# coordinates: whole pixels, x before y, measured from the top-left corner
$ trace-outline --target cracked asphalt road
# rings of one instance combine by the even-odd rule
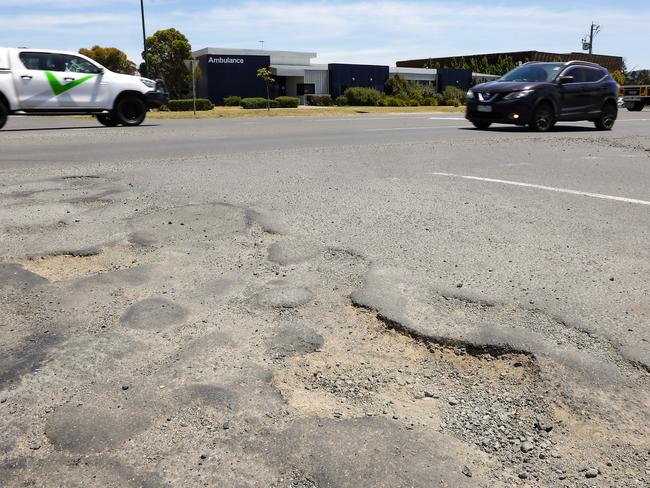
[[[85,119],[14,118],[0,134],[0,486],[235,486],[296,487],[565,486],[650,487],[650,153],[648,112],[622,113],[613,133],[596,132],[584,124],[567,124],[545,136],[503,126],[480,133],[454,115],[427,114],[333,118],[158,121],[136,129],[102,128]]]

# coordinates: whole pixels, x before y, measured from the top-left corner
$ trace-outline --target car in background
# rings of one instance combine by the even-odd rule
[[[512,124],[526,126],[535,131],[544,132],[551,130],[557,121],[592,121],[598,130],[612,130],[618,113],[619,86],[606,69],[597,64],[579,61],[567,62],[530,62],[517,67],[498,80],[477,85],[470,89],[467,94],[466,118],[478,129],[487,129],[494,123]]]

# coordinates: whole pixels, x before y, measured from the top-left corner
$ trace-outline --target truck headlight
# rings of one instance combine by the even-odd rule
[[[470,100],[475,98],[475,94],[474,93],[471,89],[467,91],[466,97],[469,101]]]
[[[143,78],[141,78],[140,81],[146,86],[151,89],[155,89],[156,87],[156,83],[155,81]]]
[[[533,92],[533,90],[522,90],[524,91],[520,91],[512,92],[504,96],[504,100],[514,100],[526,97],[527,96]]]

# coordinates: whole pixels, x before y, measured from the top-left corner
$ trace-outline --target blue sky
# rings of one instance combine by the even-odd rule
[[[194,0],[145,0],[148,34],[162,28],[176,27],[188,37],[194,49],[209,47],[258,48],[261,39],[266,49],[311,51],[318,53],[317,62],[354,62],[394,64],[395,60],[503,51],[536,50],[558,52],[580,51],[580,38],[587,32],[592,20],[602,25],[602,32],[596,39],[594,52],[625,56],[629,68],[650,68],[650,52],[647,33],[650,28],[650,1],[589,1],[573,2],[553,0],[539,1],[406,1],[244,0],[216,1]],[[142,41],[139,0],[0,0],[0,46],[11,47],[20,46],[72,50],[97,44],[117,47],[127,52],[133,61],[139,61]]]

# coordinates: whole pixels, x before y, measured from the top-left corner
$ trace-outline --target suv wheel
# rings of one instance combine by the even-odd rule
[[[636,112],[638,111],[642,111],[644,107],[644,102],[635,102],[631,105],[627,105],[627,110]]]
[[[118,125],[117,121],[113,118],[111,114],[98,114],[96,117],[98,121],[98,122],[107,127],[114,127]]]
[[[532,120],[530,124],[531,129],[538,132],[546,132],[553,128],[555,124],[555,116],[553,108],[548,102],[541,102],[536,108],[533,113]]]
[[[594,121],[595,125],[598,130],[611,130],[615,123],[617,115],[617,110],[616,106],[612,103],[607,103],[603,108],[600,116]]]
[[[1,100],[0,102],[0,129],[5,125],[8,118],[9,112],[8,108],[5,105]]]
[[[477,129],[482,130],[486,130],[491,126],[491,122],[479,121],[472,121],[472,123]]]
[[[111,117],[115,119],[116,123],[126,126],[136,126],[141,124],[144,120],[146,116],[147,108],[143,101],[138,97],[134,95],[126,95],[119,99],[116,104]]]

